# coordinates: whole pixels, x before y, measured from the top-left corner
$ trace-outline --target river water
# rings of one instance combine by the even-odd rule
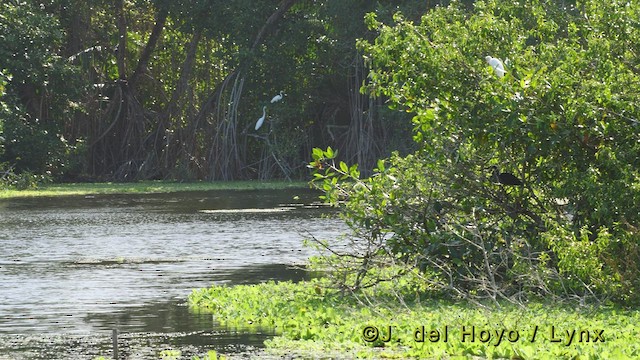
[[[297,267],[316,251],[303,246],[303,239],[309,234],[322,239],[336,239],[346,231],[345,224],[317,203],[317,193],[303,189],[292,190],[216,191],[142,195],[106,195],[0,200],[0,359],[92,359],[98,356],[112,358],[112,329],[119,330],[118,342],[121,358],[138,359],[157,358],[163,349],[179,349],[185,358],[205,354],[207,350],[236,354],[252,351],[271,335],[268,329],[229,329],[218,327],[211,314],[195,314],[187,308],[186,299],[191,290],[216,284],[255,283],[268,280],[300,280],[308,275]]]

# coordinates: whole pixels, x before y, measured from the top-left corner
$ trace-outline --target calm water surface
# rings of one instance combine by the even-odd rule
[[[225,352],[239,353],[260,345],[271,333],[267,330],[255,329],[231,330],[218,327],[211,315],[191,313],[184,302],[192,289],[223,283],[253,283],[274,279],[303,279],[307,274],[291,265],[302,264],[314,251],[303,246],[302,241],[307,232],[318,238],[335,239],[346,230],[344,224],[315,202],[318,194],[307,190],[255,191],[220,191],[143,195],[105,195],[35,199],[0,200],[0,359],[43,358],[92,358],[99,355],[111,357],[111,329],[120,330],[121,353],[128,358],[156,358],[162,348],[180,349],[184,354],[202,355],[209,349]]]

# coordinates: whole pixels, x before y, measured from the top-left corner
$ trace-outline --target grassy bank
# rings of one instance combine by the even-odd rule
[[[191,306],[202,311],[211,311],[221,323],[234,327],[257,326],[275,329],[278,336],[266,342],[268,349],[274,353],[315,354],[336,354],[340,358],[445,358],[570,359],[630,359],[640,357],[640,312],[613,308],[577,309],[545,304],[531,304],[524,308],[506,305],[497,310],[480,309],[474,306],[434,300],[420,301],[416,298],[406,301],[395,296],[390,288],[369,293],[360,293],[362,302],[325,287],[323,279],[295,284],[288,282],[228,287],[219,285],[208,289],[194,290],[189,299]]]
[[[50,196],[85,195],[108,194],[115,194],[136,193],[140,194],[149,193],[164,193],[186,191],[229,190],[247,190],[301,188],[308,188],[308,182],[266,181],[230,181],[202,182],[184,183],[161,181],[140,181],[142,182],[122,183],[79,183],[51,184],[43,185],[36,189],[21,190],[5,189],[0,189],[0,199],[5,198]]]

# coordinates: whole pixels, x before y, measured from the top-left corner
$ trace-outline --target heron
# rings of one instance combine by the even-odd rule
[[[494,165],[488,168],[492,170],[492,181],[498,183],[505,185],[511,185],[518,186],[523,185],[523,182],[517,177],[511,173],[503,172],[502,173],[499,171],[497,166]]]
[[[255,126],[255,130],[258,130],[263,124],[266,117],[266,110],[267,106],[264,106],[263,109],[263,113],[262,117],[258,119]]]
[[[281,91],[280,93],[272,98],[270,102],[273,103],[275,103],[281,100],[282,100],[283,96],[283,92]]]
[[[494,71],[498,77],[502,77],[504,76],[506,72],[504,68],[504,66],[501,60],[497,58],[494,58],[490,56],[486,56],[485,59],[488,64],[494,69]]]

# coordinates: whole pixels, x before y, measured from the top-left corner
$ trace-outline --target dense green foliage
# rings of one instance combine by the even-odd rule
[[[436,271],[438,275],[433,281],[459,295],[514,299],[529,294],[552,294],[638,302],[640,291],[640,114],[637,104],[640,81],[638,49],[640,30],[635,20],[640,12],[638,3],[584,1],[563,9],[551,1],[515,2],[497,1],[477,1],[471,9],[457,4],[432,10],[416,24],[397,13],[394,25],[384,25],[371,13],[366,20],[379,36],[373,41],[360,41],[360,46],[372,70],[364,90],[391,99],[393,106],[414,114],[414,139],[420,149],[406,157],[395,155],[379,163],[375,176],[361,180],[357,168],[334,160],[334,151],[313,151],[317,185],[326,191],[328,202],[344,207],[345,219],[368,244],[352,254],[347,269],[355,269],[354,260],[365,273],[371,266],[400,261],[414,267]],[[523,187],[497,184],[489,168],[494,164],[524,180]],[[499,78],[485,60],[485,55],[505,59],[506,75]],[[357,280],[347,287],[362,286]]]
[[[251,328],[274,329],[279,336],[266,342],[267,347],[275,352],[314,357],[321,353],[330,357],[427,358],[469,357],[523,359],[564,359],[633,358],[640,355],[640,348],[635,340],[640,334],[637,324],[640,314],[636,311],[608,309],[576,311],[546,304],[530,304],[525,308],[506,306],[494,311],[439,301],[421,302],[414,297],[403,302],[398,292],[403,296],[410,295],[403,285],[380,287],[373,291],[362,291],[357,293],[361,301],[353,297],[346,297],[326,286],[330,284],[322,279],[294,284],[287,282],[228,287],[218,286],[194,291],[189,297],[190,305],[198,310],[211,312],[219,322],[233,328]],[[415,330],[425,328],[425,342],[415,341]],[[429,341],[429,333],[432,329],[440,331],[439,341]],[[463,325],[468,333],[475,326],[475,337],[468,336],[462,341]],[[518,331],[518,339],[510,342],[507,335],[509,331]],[[486,332],[481,339],[480,331],[492,331],[491,339],[487,341]],[[585,330],[589,331],[589,342],[584,334],[581,342],[579,332]],[[604,342],[596,340],[595,334],[601,330]],[[577,330],[570,345],[566,330],[570,334]],[[389,325],[391,327],[391,341],[387,341]],[[501,339],[495,334],[505,330]],[[444,342],[445,325],[448,336]],[[516,338],[512,332],[511,341]]]
[[[145,179],[211,180],[298,178],[308,175],[304,166],[313,146],[331,144],[342,149],[346,160],[359,162],[365,169],[371,169],[376,158],[388,155],[391,149],[407,149],[410,124],[405,114],[389,111],[381,100],[358,93],[366,74],[363,61],[354,39],[371,35],[363,20],[365,12],[376,11],[381,18],[389,18],[399,8],[416,18],[426,10],[422,1],[413,0],[385,2],[327,0],[211,1],[120,0],[115,2],[63,0],[10,0],[0,4],[0,171],[18,174],[26,172],[66,181],[115,181]],[[268,106],[266,125],[259,131],[252,130],[264,104]],[[284,100],[272,105],[269,100],[282,90],[285,94]],[[2,184],[16,187],[11,180]]]
[[[22,3],[16,6],[10,2],[3,2],[0,6],[0,62],[3,68],[0,74],[0,84],[4,84],[4,93],[0,91],[0,145],[0,162],[7,161],[18,169],[31,171],[40,174],[59,172],[65,165],[65,140],[62,136],[63,120],[70,108],[68,104],[74,101],[78,95],[78,88],[82,85],[74,81],[76,75],[72,66],[62,58],[60,53],[64,37],[57,19],[43,12],[40,6],[32,3]]]

